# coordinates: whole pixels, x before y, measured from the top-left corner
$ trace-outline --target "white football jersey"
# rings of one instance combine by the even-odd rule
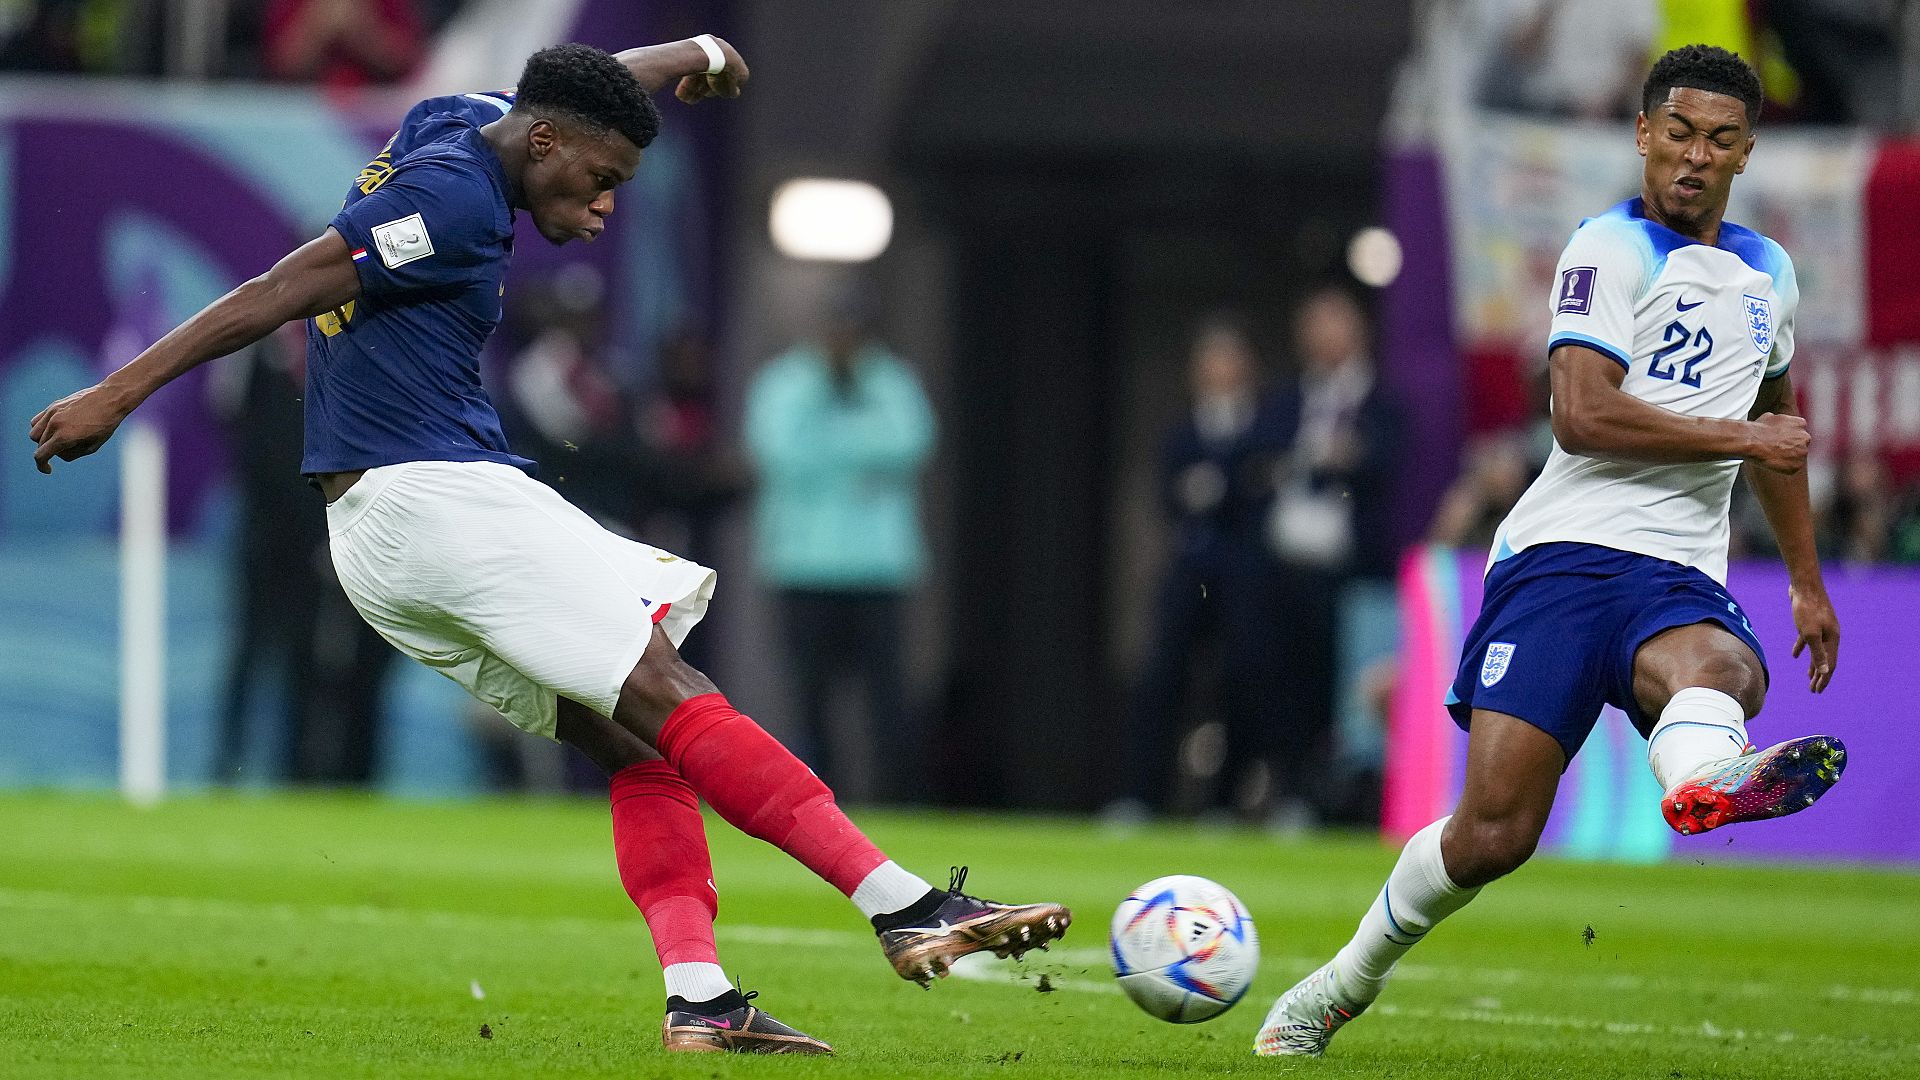
[[[1791,262],[1779,244],[1744,227],[1723,222],[1717,247],[1699,243],[1645,217],[1637,197],[1581,223],[1560,258],[1548,351],[1566,343],[1586,346],[1612,358],[1626,370],[1622,391],[1679,414],[1724,419],[1746,419],[1763,380],[1786,373],[1791,358],[1798,291]],[[1653,466],[1569,454],[1556,443],[1544,469],[1512,510],[1496,535],[1491,562],[1544,542],[1575,541],[1635,552],[1694,567],[1724,585],[1727,561],[1729,502],[1739,460]]]

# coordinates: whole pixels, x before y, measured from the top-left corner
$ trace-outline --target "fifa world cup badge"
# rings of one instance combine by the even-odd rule
[[[1560,289],[1556,301],[1556,313],[1590,315],[1597,268],[1589,266],[1569,268],[1562,272]]]
[[[1744,297],[1747,321],[1751,340],[1762,354],[1770,353],[1773,340],[1770,303],[1767,299],[1747,294]]]
[[[1480,681],[1483,687],[1490,688],[1500,682],[1508,670],[1515,651],[1515,643],[1493,642],[1488,645],[1480,674]]]

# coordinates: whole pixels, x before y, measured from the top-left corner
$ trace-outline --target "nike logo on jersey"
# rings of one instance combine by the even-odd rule
[[[1683,312],[1688,311],[1700,306],[1705,302],[1697,301],[1690,304],[1685,302],[1683,298],[1676,298],[1676,310]]]

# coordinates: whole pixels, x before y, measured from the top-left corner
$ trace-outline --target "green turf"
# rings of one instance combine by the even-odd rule
[[[943,882],[949,862],[972,863],[971,888],[992,897],[1060,899],[1076,907],[1081,920],[1062,947],[1021,973],[947,980],[928,993],[894,978],[852,908],[779,854],[714,824],[723,961],[776,1015],[839,1046],[836,1060],[667,1057],[658,1049],[659,975],[643,928],[613,876],[605,808],[594,802],[415,804],[329,797],[197,797],[140,813],[103,797],[0,795],[0,1077],[241,1077],[1128,1077],[1172,1074],[1325,1077],[1920,1077],[1920,876],[1868,871],[1538,863],[1491,890],[1419,947],[1375,1010],[1347,1030],[1322,1062],[1271,1062],[1250,1057],[1250,1040],[1270,999],[1339,946],[1395,855],[1369,839],[1277,843],[1255,833],[1171,828],[1115,839],[1080,821],[941,815],[862,814],[875,838],[904,863]],[[1265,940],[1265,964],[1248,1000],[1219,1020],[1184,1028],[1152,1021],[1113,991],[1104,960],[1105,922],[1116,902],[1142,880],[1169,872],[1203,873],[1230,885],[1249,905]]]

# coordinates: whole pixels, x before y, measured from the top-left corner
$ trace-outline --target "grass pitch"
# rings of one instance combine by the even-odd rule
[[[669,1057],[659,1050],[660,978],[643,926],[615,880],[605,806],[589,801],[416,804],[318,796],[189,798],[142,813],[100,796],[0,795],[0,1077],[427,1077],[1146,1077],[1150,1076],[1751,1078],[1755,1077],[1920,1077],[1920,876],[1866,870],[1535,864],[1493,888],[1416,949],[1379,1005],[1344,1032],[1325,1061],[1255,1060],[1249,1045],[1269,1001],[1344,941],[1396,854],[1367,838],[1277,843],[1255,833],[1164,827],[1120,839],[1079,821],[944,815],[857,814],[890,854],[942,885],[949,863],[971,863],[970,886],[993,898],[1065,900],[1080,920],[1056,950],[921,989],[894,978],[854,910],[782,855],[711,822],[722,909],[721,960],[775,1015],[837,1045],[837,1059]],[[1248,903],[1263,937],[1264,965],[1248,1000],[1216,1021],[1182,1028],[1149,1019],[1115,991],[1105,961],[1105,924],[1116,902],[1141,881],[1174,871],[1216,877]]]

